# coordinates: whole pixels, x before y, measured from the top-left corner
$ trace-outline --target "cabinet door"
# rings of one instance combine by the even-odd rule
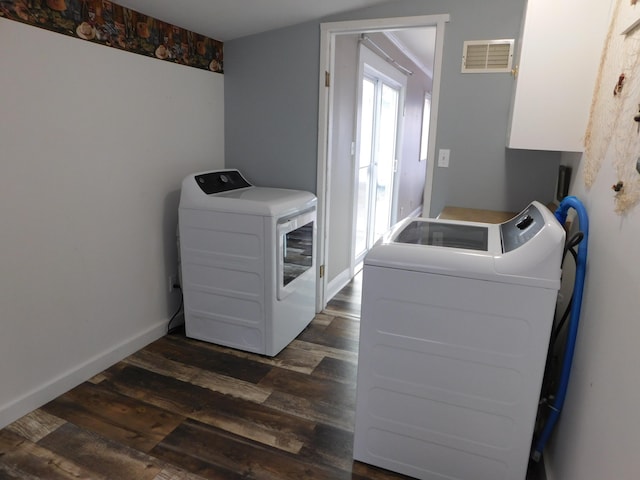
[[[525,15],[521,34],[517,76],[511,109],[510,129],[508,133],[507,146],[511,148],[560,151],[583,151],[584,138],[601,57],[611,15],[612,2],[608,0],[529,0],[525,9]]]

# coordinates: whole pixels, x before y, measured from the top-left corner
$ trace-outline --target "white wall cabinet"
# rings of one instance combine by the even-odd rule
[[[507,140],[508,148],[576,152],[583,151],[584,137],[588,121],[591,103],[602,53],[611,15],[611,0],[529,0],[526,5],[521,37],[518,43],[519,55]]]

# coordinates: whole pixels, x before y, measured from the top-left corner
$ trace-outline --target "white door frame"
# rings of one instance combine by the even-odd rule
[[[436,132],[444,38],[444,27],[451,17],[447,14],[436,15],[386,18],[325,23],[321,23],[320,55],[318,143],[317,180],[316,192],[318,199],[317,241],[318,265],[319,272],[316,296],[316,311],[320,312],[326,305],[325,293],[326,283],[326,275],[319,276],[327,262],[328,216],[330,198],[328,196],[331,166],[330,149],[332,132],[330,126],[334,88],[327,88],[327,78],[334,69],[335,57],[335,35],[344,34],[381,31],[392,29],[430,27],[436,26],[436,43],[435,48],[428,158],[423,205],[423,216],[429,214],[434,169]]]

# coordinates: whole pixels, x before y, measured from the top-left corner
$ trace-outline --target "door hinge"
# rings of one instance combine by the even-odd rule
[[[330,72],[326,71],[325,72],[325,85],[326,87],[330,87]]]
[[[325,269],[325,265],[321,265],[319,271],[319,276],[320,278],[324,278]]]

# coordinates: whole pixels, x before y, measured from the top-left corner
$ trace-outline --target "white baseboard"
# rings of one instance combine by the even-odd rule
[[[167,331],[168,320],[162,320],[134,337],[126,340],[85,361],[81,364],[40,386],[0,407],[0,429],[57,397],[104,370],[126,357],[165,335]]]
[[[351,279],[351,275],[349,269],[345,269],[332,280],[328,283],[325,292],[325,300],[327,301],[334,297],[337,293],[349,283]]]

